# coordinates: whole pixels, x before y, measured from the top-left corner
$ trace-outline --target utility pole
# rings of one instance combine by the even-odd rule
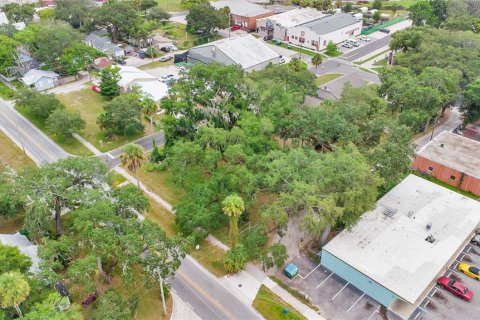
[[[437,116],[436,116],[434,121],[431,135],[430,140],[430,142],[433,138],[435,127],[437,120]]]

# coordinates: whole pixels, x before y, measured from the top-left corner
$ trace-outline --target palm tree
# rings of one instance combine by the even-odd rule
[[[316,53],[312,58],[312,63],[316,68],[317,69],[319,65],[321,65],[323,62],[323,56],[320,54]]]
[[[147,97],[143,99],[143,112],[150,118],[150,122],[152,134],[153,135],[154,133],[154,129],[153,118],[158,109],[158,106],[156,102],[152,99],[148,97]],[[154,143],[155,143],[155,139],[152,135],[153,142]]]
[[[25,277],[18,271],[13,271],[1,274],[0,276],[0,307],[3,308],[14,307],[20,318],[24,317],[19,307],[19,306],[28,296],[30,291],[30,287]]]
[[[222,209],[225,215],[229,217],[231,249],[235,249],[237,244],[238,230],[238,219],[241,214],[245,209],[244,203],[242,198],[236,194],[233,194],[226,197],[222,203]]]
[[[134,144],[129,144],[124,147],[123,152],[120,157],[121,157],[121,161],[122,165],[126,165],[128,169],[134,172],[137,182],[138,189],[140,187],[137,173],[137,169],[142,165],[145,160],[145,156],[143,148],[141,146]]]

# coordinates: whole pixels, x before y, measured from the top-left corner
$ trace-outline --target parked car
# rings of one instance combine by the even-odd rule
[[[480,235],[477,234],[471,241],[471,243],[475,245],[480,246]]]
[[[173,59],[173,56],[169,55],[164,55],[166,56],[162,56],[159,60],[161,62],[165,62]]]
[[[175,51],[179,49],[174,45],[170,45],[169,47],[171,51]]]
[[[284,58],[279,58],[279,62],[280,64],[284,64],[286,62]]]
[[[235,31],[241,29],[241,26],[239,25],[234,25],[231,27],[231,31]]]
[[[263,37],[264,42],[265,41],[268,41],[273,39],[273,35],[267,35]]]
[[[181,66],[180,68],[179,66],[179,73],[181,74],[185,74],[187,71],[186,67]]]
[[[114,61],[119,64],[122,65],[126,65],[126,61],[122,59],[115,59]]]
[[[371,40],[371,39],[363,35],[362,35],[358,38],[363,41],[370,42]]]
[[[390,32],[390,30],[385,28],[383,28],[378,31],[389,34]]]
[[[474,279],[480,281],[480,269],[479,269],[476,267],[471,266],[465,263],[461,263],[457,266],[457,270]]]
[[[443,288],[449,291],[455,295],[467,301],[471,301],[473,297],[473,291],[470,290],[461,283],[451,278],[443,276],[444,277],[440,277],[437,281],[437,284]]]
[[[350,44],[351,43],[346,42],[342,44],[342,48],[343,47],[350,49],[354,47]]]
[[[167,74],[169,75],[164,75],[160,77],[160,80],[163,82],[167,82],[173,79],[174,79],[174,75],[172,74]]]
[[[160,50],[166,53],[170,52],[171,50],[170,46],[164,46],[166,47],[161,47]]]
[[[203,27],[198,29],[195,31],[195,34],[204,34],[206,33],[206,29],[207,28]]]
[[[92,85],[91,89],[95,92],[100,93],[101,91],[100,87],[96,85]]]

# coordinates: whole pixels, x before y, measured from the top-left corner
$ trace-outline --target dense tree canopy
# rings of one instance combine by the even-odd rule
[[[187,28],[191,33],[195,33],[199,30],[204,30],[204,32],[210,34],[215,28],[223,29],[228,27],[228,15],[221,10],[217,10],[213,7],[207,2],[195,6],[190,9],[188,14],[186,18],[187,24]]]
[[[99,115],[97,119],[97,122],[101,128],[106,130],[108,135],[114,134],[125,135],[131,135],[140,132],[144,130],[144,126],[142,122],[142,116],[143,104],[139,95],[135,93],[126,93],[115,98],[103,106],[104,112]]]

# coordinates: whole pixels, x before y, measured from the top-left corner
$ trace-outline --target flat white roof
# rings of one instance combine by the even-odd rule
[[[448,131],[444,131],[429,142],[418,151],[417,155],[461,172],[473,177],[480,178],[480,142],[452,133]]]
[[[412,304],[416,301],[467,239],[473,233],[480,221],[480,203],[414,175],[410,175],[378,201],[375,209],[364,214],[356,226],[350,231],[343,231],[322,248]],[[431,234],[436,240],[432,243],[425,240]],[[397,212],[390,217],[386,215],[386,211]],[[426,225],[432,223],[431,229],[427,230]]]
[[[216,1],[210,3],[212,7],[218,10],[225,7],[229,7],[231,13],[236,15],[248,17],[254,17],[268,13],[273,12],[273,11],[256,4],[242,0],[222,0]]]
[[[206,47],[213,46],[221,51],[237,64],[241,66],[244,70],[279,57],[280,56],[265,44],[249,34],[248,34],[237,37],[222,39],[199,46],[197,47]],[[194,50],[195,48],[190,49]]]
[[[278,14],[264,19],[268,19],[285,28],[289,28],[294,27],[328,16],[327,14],[323,14],[322,12],[312,8],[300,8],[302,9],[297,9]]]
[[[143,71],[135,67],[129,66],[123,66],[122,65],[118,66],[119,70],[120,79],[118,84],[125,89],[131,88],[133,86],[137,86],[147,95],[155,101],[158,101],[164,97],[168,95],[168,86],[164,83],[161,82],[158,78]]]

